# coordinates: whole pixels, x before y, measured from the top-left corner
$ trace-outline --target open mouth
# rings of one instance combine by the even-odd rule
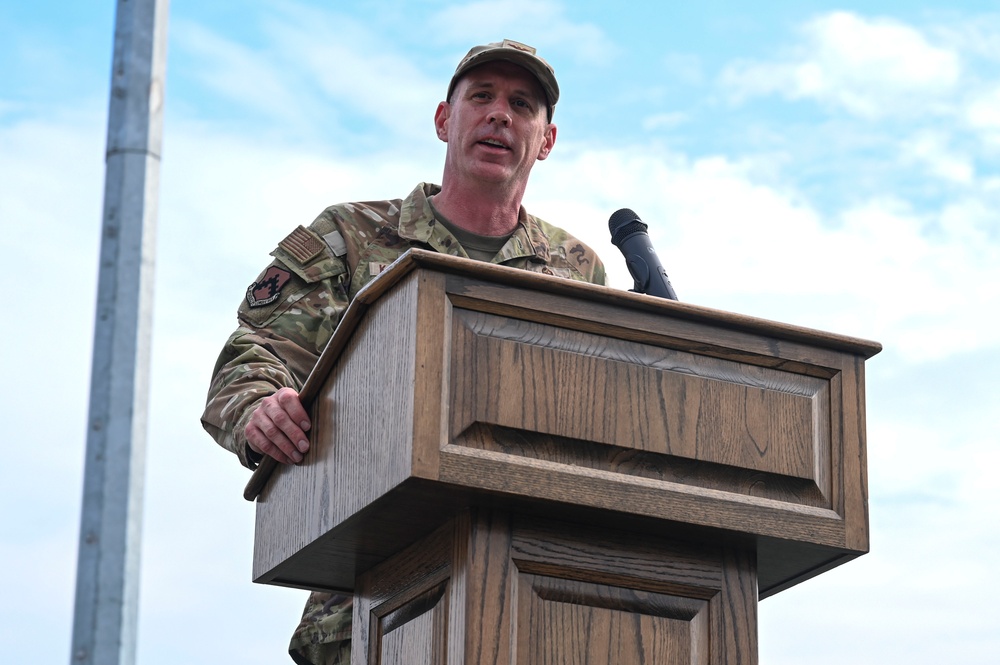
[[[493,148],[505,150],[509,151],[510,147],[496,139],[488,138],[478,142],[480,145],[484,145]]]

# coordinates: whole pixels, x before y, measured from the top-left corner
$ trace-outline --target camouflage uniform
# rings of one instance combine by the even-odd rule
[[[257,459],[247,445],[243,431],[258,401],[286,386],[299,391],[354,295],[411,246],[469,258],[455,236],[436,220],[428,198],[440,190],[439,186],[420,183],[406,199],[336,205],[326,209],[308,228],[298,227],[271,253],[276,259],[249,288],[238,312],[239,328],[231,335],[217,361],[202,424],[218,443],[236,454],[245,466],[255,468]],[[526,213],[522,207],[518,225],[492,263],[605,285],[605,268],[593,251],[568,233]],[[313,593],[307,602],[303,618],[292,639],[290,651],[296,663],[324,665],[348,664],[351,629],[351,598],[337,594]]]

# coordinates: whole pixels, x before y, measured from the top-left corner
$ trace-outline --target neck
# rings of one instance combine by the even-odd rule
[[[462,189],[443,183],[441,191],[434,197],[434,204],[438,211],[455,225],[470,232],[488,236],[496,236],[509,235],[517,226],[523,191],[498,190],[488,188]]]

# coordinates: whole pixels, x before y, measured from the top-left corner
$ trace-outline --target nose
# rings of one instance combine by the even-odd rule
[[[512,122],[511,116],[503,109],[496,108],[489,114],[489,123],[494,124],[500,124],[506,127],[510,127]]]

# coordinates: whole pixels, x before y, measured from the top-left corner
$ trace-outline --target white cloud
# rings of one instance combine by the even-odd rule
[[[978,91],[972,94],[963,109],[963,119],[970,128],[988,142],[994,151],[1000,147],[1000,85],[994,85],[988,88]]]
[[[701,58],[693,54],[688,54],[670,53],[662,59],[664,70],[681,82],[693,85],[701,84],[705,78],[704,66]]]
[[[933,213],[917,212],[907,202],[889,197],[860,202],[825,216],[794,190],[782,190],[762,181],[752,160],[737,162],[721,156],[696,160],[635,150],[583,151],[560,158],[557,171],[537,170],[534,191],[546,192],[539,206],[555,220],[564,222],[600,251],[617,286],[627,288],[631,283],[617,251],[609,245],[605,220],[618,207],[631,207],[650,225],[650,235],[682,299],[725,309],[759,309],[759,315],[881,340],[913,362],[965,351],[1000,347],[993,323],[1000,305],[1000,241],[989,213],[992,197],[984,191],[956,201]]]
[[[294,4],[280,6],[279,13],[263,27],[276,52],[281,54],[283,71],[294,71],[306,83],[303,87],[314,88],[323,95],[326,104],[361,116],[365,122],[375,121],[391,139],[409,141],[433,136],[432,123],[434,108],[445,96],[445,85],[438,76],[430,76],[426,64],[414,58],[414,54],[390,34],[373,28],[371,24],[341,13]],[[422,115],[414,109],[426,109]]]
[[[175,122],[164,167],[158,259],[150,442],[140,652],[192,659],[188,646],[172,643],[178,628],[216,649],[214,640],[239,640],[248,651],[245,662],[269,662],[278,657],[303,599],[300,593],[249,586],[249,507],[238,497],[246,474],[201,431],[196,422],[215,352],[234,324],[233,313],[245,284],[267,261],[266,254],[283,234],[335,200],[403,195],[440,156],[416,154],[395,162],[382,155],[308,153]],[[528,205],[532,211],[574,230],[602,253],[619,287],[631,286],[620,257],[607,240],[606,218],[617,207],[630,206],[644,217],[681,297],[686,301],[881,339],[896,362],[903,353],[912,365],[960,349],[995,350],[997,339],[986,317],[997,308],[1000,259],[989,190],[976,190],[933,215],[915,213],[905,202],[889,198],[849,206],[831,220],[795,191],[775,186],[772,165],[720,156],[699,159],[632,146],[598,152],[568,143],[558,157],[538,165]],[[962,501],[972,506],[990,486],[984,473],[962,474],[959,462],[935,468],[934,431],[885,420],[874,405],[870,410],[873,473],[880,494],[908,491],[941,471],[952,482],[962,478]],[[0,164],[0,173],[14,175],[17,165],[33,164],[32,173],[59,161],[67,146],[100,151],[100,143],[78,128],[43,123],[30,133],[6,136],[4,146],[20,146]],[[80,220],[70,213],[73,204],[31,188],[43,185],[68,192],[79,179],[69,162],[42,179],[5,199],[8,210],[33,211],[56,237],[70,236]],[[879,571],[891,565],[882,549],[870,572],[845,578],[870,590],[891,588]],[[81,362],[64,383],[82,425],[85,368]],[[53,543],[34,543],[3,554],[10,561],[53,559]],[[249,636],[232,607],[250,607],[267,625]],[[903,451],[910,455],[904,477],[876,475]],[[76,332],[84,338],[61,350],[81,360],[89,355],[89,334]],[[15,375],[30,375],[31,353],[4,362]],[[48,450],[29,448],[27,468],[45,468]],[[66,486],[78,481],[76,461],[58,472]],[[979,542],[964,526],[947,532],[964,544]],[[984,450],[973,440],[956,450],[963,460]],[[57,535],[65,552],[76,548],[65,525]],[[70,603],[64,598],[55,621],[68,626]],[[764,616],[782,616],[781,601],[767,601]],[[826,597],[830,587],[810,582],[809,597]],[[92,242],[77,261],[88,266],[97,248]],[[78,305],[77,318],[87,319],[93,296]],[[912,530],[894,535],[894,543],[920,536]],[[52,620],[51,600],[37,610]],[[61,501],[77,506],[77,491]],[[71,421],[61,438],[74,439]],[[847,598],[834,594],[832,602],[847,605]],[[95,231],[98,213],[90,195]],[[215,659],[227,657],[221,643]]]
[[[914,164],[921,166],[928,175],[946,182],[959,185],[969,185],[974,181],[976,173],[972,158],[968,155],[959,153],[950,147],[948,137],[944,131],[922,131],[904,140],[901,149],[901,160],[904,165]]]
[[[419,180],[439,181],[444,143],[413,144],[405,157],[388,145],[370,153],[346,152],[317,144],[308,149],[293,147],[272,139],[245,136],[214,127],[207,128],[189,123],[174,123],[163,167],[163,206],[161,212],[160,251],[186,256],[184,266],[200,279],[221,277],[215,265],[240,266],[242,288],[271,260],[267,255],[294,226],[311,222],[326,206],[346,200],[365,200],[389,198],[406,195]]]
[[[672,129],[689,121],[689,117],[686,114],[678,112],[670,112],[668,113],[662,113],[651,115],[643,119],[642,125],[644,130],[651,131],[666,129]]]
[[[262,46],[252,47],[229,40],[194,22],[179,20],[174,30],[178,46],[200,62],[193,74],[210,92],[227,98],[231,103],[269,115],[280,123],[271,133],[287,137],[289,128],[322,141],[347,132],[345,126],[351,122],[368,123],[370,133],[377,129],[395,141],[410,141],[432,137],[433,110],[446,93],[440,80],[429,78],[424,69],[389,38],[346,16],[292,4],[283,7],[262,26],[266,38]],[[423,115],[411,111],[416,108],[428,109]]]
[[[553,158],[537,166],[529,194],[528,209],[575,231],[602,254],[618,288],[632,286],[619,254],[608,242],[607,217],[618,207],[630,206],[643,216],[682,300],[882,340],[887,349],[869,364],[869,431],[873,536],[872,554],[762,604],[762,661],[796,664],[807,649],[815,662],[987,662],[984,653],[995,654],[996,617],[970,609],[1000,587],[988,555],[997,548],[993,482],[997,445],[993,419],[1000,297],[1000,179],[989,175],[990,162],[973,162],[952,134],[940,129],[915,134],[897,167],[907,179],[952,183],[944,201],[915,202],[887,182],[883,196],[846,198],[830,207],[794,188],[786,169],[803,167],[803,159],[776,168],[773,159],[728,153],[697,157],[645,145],[602,151],[589,148],[602,136],[581,133],[579,144],[560,141]],[[430,130],[420,119],[398,130],[381,124],[421,115],[423,79],[400,83],[413,69],[393,70],[408,50],[358,29],[361,57],[347,61],[360,88],[368,78],[401,88],[399,96],[375,89],[396,107],[376,115],[376,151],[344,146],[358,134],[336,134],[302,149],[271,137],[265,122],[252,135],[202,117],[176,117],[167,128],[162,181],[139,648],[140,662],[280,662],[303,594],[249,584],[251,507],[239,497],[247,474],[200,430],[197,420],[215,353],[230,330],[241,293],[283,234],[337,200],[399,196],[419,180],[439,178],[442,146],[431,139],[399,149],[396,138]],[[92,107],[0,126],[0,223],[18,231],[0,235],[9,273],[23,277],[7,306],[15,315],[1,363],[13,387],[0,407],[19,470],[0,490],[0,504],[21,507],[0,539],[0,560],[11,570],[51,569],[45,580],[9,579],[1,583],[5,622],[0,641],[16,660],[54,662],[68,652],[87,389],[99,228],[104,124],[104,99]],[[208,82],[273,117],[327,131],[342,109],[363,115],[374,101],[346,100],[334,80],[318,93],[301,91],[339,51],[291,44],[299,27],[305,42],[322,41],[306,21],[286,12],[267,30],[268,46],[248,48],[220,32],[188,46],[203,59]],[[937,61],[930,39],[898,23],[910,54],[930,53],[930,81],[924,87],[906,71],[883,68],[907,84],[873,94],[878,111],[889,113],[904,95],[933,99],[950,89],[949,57]],[[811,98],[847,107],[836,86],[856,93],[874,85],[857,70],[883,56],[842,65],[814,55],[777,63],[821,65]],[[988,87],[979,99],[988,104],[966,118],[984,131],[995,127]],[[460,14],[436,39],[469,42]],[[574,49],[535,27],[539,48]],[[544,2],[534,15],[576,24]],[[815,46],[835,38],[830,26],[808,34]],[[263,89],[247,91],[257,70],[264,72]],[[485,39],[511,37],[492,23]],[[947,580],[927,570],[958,571]],[[927,639],[913,641],[914,625]]]
[[[483,0],[467,4],[451,6],[437,13],[431,22],[439,36],[467,49],[471,46],[470,39],[480,43],[494,42],[507,38],[522,42],[537,48],[540,56],[552,62],[549,52],[556,51],[567,54],[578,62],[593,65],[607,64],[619,51],[618,45],[608,39],[599,26],[571,20],[562,4],[545,0]]]
[[[255,49],[228,39],[197,23],[177,18],[171,25],[171,37],[178,47],[198,62],[198,67],[184,71],[198,80],[213,94],[221,95],[234,104],[247,107],[265,113],[283,121],[300,124],[306,121],[302,107],[311,101],[311,96],[304,96],[296,89],[294,77],[287,76],[282,67],[282,58],[274,53]]]
[[[772,62],[742,61],[727,67],[722,75],[722,84],[736,100],[761,95],[779,94],[791,99],[812,99],[844,109],[853,114],[865,117],[878,117],[893,113],[940,111],[942,100],[956,89],[961,73],[961,61],[956,52],[930,43],[923,33],[912,27],[892,19],[870,19],[847,12],[832,12],[810,21],[803,28],[803,41],[795,54]]]
[[[1000,17],[995,13],[976,14],[966,13],[956,14],[943,21],[940,16],[928,30],[941,42],[953,50],[995,62],[1000,61]]]
[[[0,126],[0,182],[4,183],[0,203],[0,249],[5,257],[7,325],[0,355],[5,387],[0,415],[5,423],[3,451],[18,467],[0,487],[0,505],[4,505],[4,528],[0,534],[0,563],[19,572],[0,581],[0,640],[6,648],[32,638],[42,660],[65,659],[68,654],[84,442],[86,434],[86,410],[101,219],[101,172],[105,120],[100,112],[84,104],[71,113]],[[42,638],[35,632],[41,622],[60,627]]]

